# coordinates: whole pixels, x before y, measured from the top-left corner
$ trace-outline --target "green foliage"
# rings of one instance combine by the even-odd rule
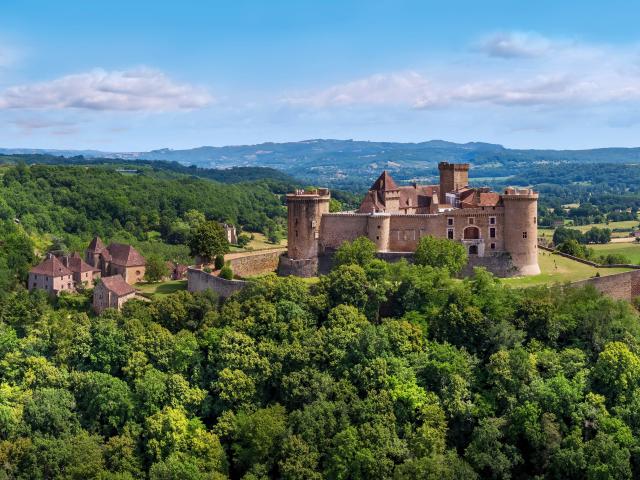
[[[359,237],[352,241],[347,241],[342,244],[335,253],[334,260],[336,266],[352,264],[359,265],[363,268],[370,263],[376,256],[376,247],[374,243],[366,237]]]
[[[192,256],[200,257],[204,263],[210,263],[212,259],[219,255],[223,255],[229,251],[229,245],[223,228],[218,222],[212,221],[209,221],[198,224],[189,241],[190,252]]]
[[[221,269],[219,273],[219,276],[224,279],[230,280],[233,279],[233,273],[232,269],[228,265],[224,265]]]
[[[419,240],[415,255],[415,260],[418,265],[427,265],[433,267],[446,269],[452,274],[458,274],[467,262],[467,256],[465,248],[462,244],[446,239],[442,239],[430,236],[424,236]]]
[[[400,262],[388,264],[354,250],[345,257],[358,259],[338,266],[314,285],[297,278],[271,275],[251,281],[247,288],[221,302],[211,293],[177,292],[149,302],[129,301],[122,310],[92,317],[80,303],[53,301],[41,293],[16,290],[0,300],[0,465],[6,478],[195,479],[251,478],[322,479],[632,478],[639,477],[640,399],[640,317],[630,305],[601,296],[593,288],[539,287],[525,291],[509,289],[482,268],[464,280],[453,278],[448,269]]]
[[[224,256],[219,254],[215,257],[214,265],[216,270],[219,270],[223,268],[225,263],[224,260]]]
[[[145,280],[149,282],[156,282],[160,281],[169,275],[169,268],[166,262],[162,258],[155,256],[146,258]]]

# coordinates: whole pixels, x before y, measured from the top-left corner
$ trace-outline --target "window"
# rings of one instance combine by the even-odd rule
[[[527,239],[527,233],[526,231],[522,233],[522,237],[523,239]]]
[[[378,224],[377,229],[380,229],[382,227],[379,225]]]
[[[496,238],[496,229],[493,227],[492,226],[489,230],[490,234],[490,238]]]
[[[453,226],[454,224],[454,218],[452,217],[448,217],[447,220],[447,225],[449,226]]]
[[[537,224],[537,217],[534,216],[533,219],[533,223],[536,224]]]
[[[468,219],[468,223],[469,225],[473,225],[474,223],[474,219],[473,217],[469,217]]]
[[[454,230],[452,229],[448,229],[447,232],[447,238],[451,240],[455,239],[454,238]]]
[[[379,240],[379,236],[376,236],[376,240]]]
[[[491,243],[490,246],[491,250],[495,250],[496,249],[496,245],[495,243]]]
[[[489,222],[491,225],[495,225],[496,223],[496,217],[490,217]]]

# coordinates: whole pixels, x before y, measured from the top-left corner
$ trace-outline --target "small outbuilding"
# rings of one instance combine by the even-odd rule
[[[102,278],[97,284],[94,289],[93,296],[93,305],[94,311],[98,314],[102,313],[105,309],[112,308],[120,311],[123,304],[135,297],[136,291],[133,287],[126,282],[120,274]]]

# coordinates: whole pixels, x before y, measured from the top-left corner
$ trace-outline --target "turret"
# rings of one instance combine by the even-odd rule
[[[538,194],[529,188],[508,188],[502,196],[504,208],[504,249],[511,254],[513,265],[517,268],[520,275],[535,275],[540,273],[538,262],[537,239],[537,206]]]
[[[439,195],[439,199],[442,204],[446,203],[446,194],[461,188],[468,186],[468,177],[469,165],[468,163],[460,164],[456,164],[445,162],[440,162],[438,166],[440,176]]]
[[[371,241],[375,243],[377,252],[384,252],[388,251],[390,230],[390,221],[391,217],[389,213],[373,213],[368,219],[367,227],[368,229],[368,236]]]
[[[330,194],[328,189],[323,188],[309,191],[299,190],[286,196],[288,215],[288,259],[293,260],[298,260],[315,258],[318,254],[318,240],[322,215],[329,212]]]

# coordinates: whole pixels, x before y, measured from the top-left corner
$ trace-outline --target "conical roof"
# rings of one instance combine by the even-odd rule
[[[385,169],[382,173],[374,183],[370,189],[371,190],[384,191],[399,190],[399,188],[389,173]]]

